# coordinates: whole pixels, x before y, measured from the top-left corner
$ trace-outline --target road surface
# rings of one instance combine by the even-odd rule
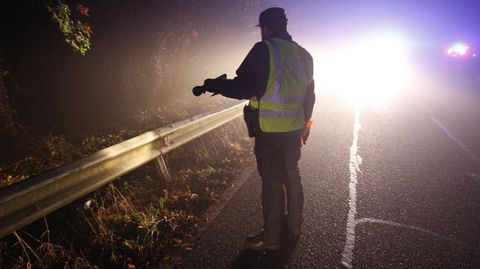
[[[314,116],[314,127],[307,145],[303,148],[300,166],[305,192],[304,223],[300,240],[276,252],[261,253],[245,250],[242,245],[245,235],[255,233],[261,227],[260,178],[255,171],[208,227],[191,252],[187,255],[181,268],[470,268],[480,268],[480,170],[479,157],[480,133],[479,114],[469,108],[441,106],[438,102],[428,102],[424,96],[410,94],[390,103],[386,108],[368,108],[356,110],[333,98],[319,96]]]

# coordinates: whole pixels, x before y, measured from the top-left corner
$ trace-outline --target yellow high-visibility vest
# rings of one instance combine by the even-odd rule
[[[311,55],[303,48],[296,43],[287,41],[279,38],[273,38],[264,41],[268,47],[270,68],[267,86],[265,93],[258,101],[255,97],[250,100],[249,106],[259,110],[259,120],[261,132],[288,132],[304,128],[305,119],[303,106],[308,86],[313,80],[313,61]]]

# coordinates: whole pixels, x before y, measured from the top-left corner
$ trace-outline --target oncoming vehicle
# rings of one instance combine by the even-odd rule
[[[473,47],[464,43],[460,42],[454,43],[446,49],[444,57],[446,60],[446,64],[448,68],[448,74],[456,79],[460,79],[476,83],[480,83],[480,53]]]

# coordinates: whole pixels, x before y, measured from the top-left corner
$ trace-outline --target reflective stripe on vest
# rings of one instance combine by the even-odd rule
[[[251,99],[249,104],[252,108],[259,109],[259,115],[260,129],[265,132],[287,132],[297,130],[303,128],[304,122],[304,110],[303,105],[308,85],[313,81],[313,66],[310,54],[304,49],[295,43],[278,38],[275,38],[264,41],[268,48],[270,57],[270,64],[269,77],[265,94],[261,97],[259,102],[255,97]]]

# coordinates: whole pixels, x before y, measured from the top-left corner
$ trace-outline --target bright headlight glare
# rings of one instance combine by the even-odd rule
[[[355,106],[378,105],[382,105],[401,91],[407,87],[410,77],[405,46],[399,39],[392,37],[382,37],[365,41],[354,46],[350,46],[342,49],[320,53],[316,63],[316,83],[320,91],[332,91],[345,97]]]

